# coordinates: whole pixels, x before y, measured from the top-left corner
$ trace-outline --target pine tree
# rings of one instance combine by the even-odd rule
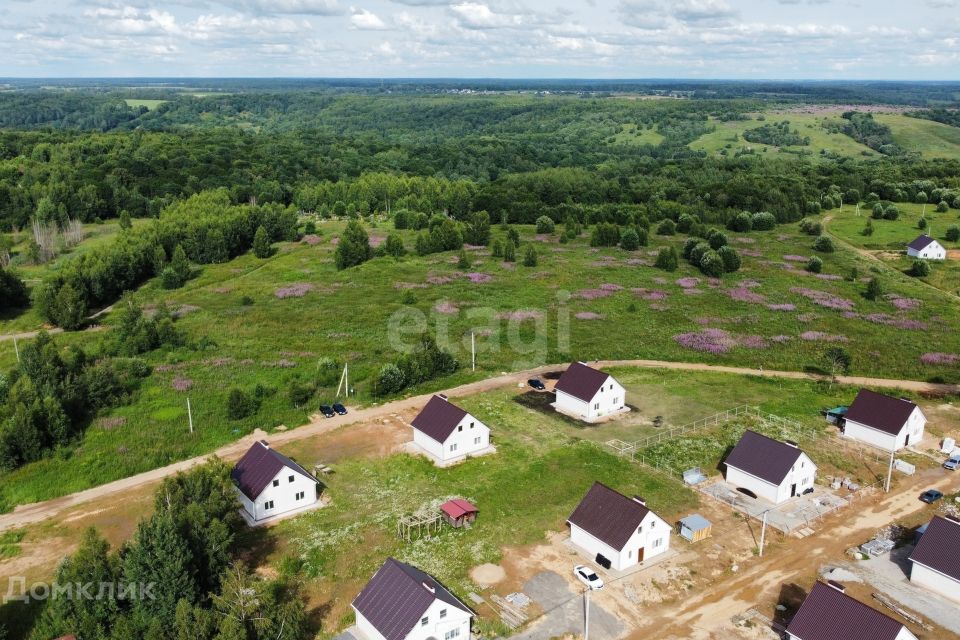
[[[260,259],[264,259],[270,257],[272,253],[272,249],[269,235],[264,226],[260,225],[257,229],[254,236],[252,249],[255,256]]]
[[[336,267],[340,270],[359,265],[369,260],[373,253],[369,243],[368,234],[359,221],[351,220],[347,225],[339,240],[335,254]]]
[[[538,256],[537,252],[535,248],[531,243],[526,246],[524,257],[523,264],[528,267],[533,267],[537,266],[538,260]]]

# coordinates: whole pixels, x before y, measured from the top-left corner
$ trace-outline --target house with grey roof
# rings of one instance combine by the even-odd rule
[[[589,366],[582,362],[573,362],[565,371],[558,380],[554,388],[555,394],[554,408],[560,412],[581,420],[591,422],[603,417],[626,410],[625,389],[613,376]]]
[[[908,559],[911,563],[910,578],[912,582],[948,598],[960,602],[960,521],[949,517],[935,516],[926,528]]]
[[[622,571],[666,552],[670,544],[671,527],[661,518],[648,508],[644,499],[640,497],[630,498],[599,482],[595,482],[567,520],[571,531],[571,542],[602,567]]]
[[[413,449],[417,452],[425,454],[438,466],[446,466],[460,462],[471,456],[477,456],[495,452],[490,441],[490,429],[481,421],[471,414],[449,401],[446,396],[437,394],[431,398],[411,423],[413,430]]]
[[[918,259],[941,260],[946,260],[946,249],[936,240],[928,235],[922,234],[907,245],[907,255]]]
[[[747,429],[725,461],[727,482],[739,488],[749,489],[754,495],[776,504],[780,504],[813,488],[816,476],[817,466],[795,443],[779,441]]]
[[[809,594],[787,627],[787,640],[917,640],[916,636],[901,623],[846,594],[843,585],[832,581],[827,583],[818,581],[813,586]]]
[[[918,406],[911,401],[881,394],[862,388],[848,409],[844,419],[842,428],[844,436],[889,451],[896,451],[919,442],[923,437],[927,419]]]
[[[271,448],[264,439],[253,444],[232,470],[231,477],[236,487],[245,517],[250,524],[259,524],[289,513],[303,510],[318,505],[320,484],[317,479],[299,464]]]
[[[380,568],[352,603],[356,619],[356,628],[363,640],[470,640],[470,628],[473,612],[433,577],[411,565],[389,558]]]

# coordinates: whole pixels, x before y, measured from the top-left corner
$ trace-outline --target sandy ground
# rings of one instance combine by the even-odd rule
[[[269,435],[259,430],[210,454],[186,460],[49,501],[18,506],[12,513],[0,515],[0,531],[40,522],[58,515],[71,508],[148,485],[207,461],[214,455],[226,460],[238,459],[256,440],[266,438],[275,446],[310,439],[349,424],[374,422],[423,407],[432,394],[426,394],[360,409],[352,409],[348,415],[329,418],[315,417],[312,422],[299,428]],[[816,379],[814,375],[793,371],[776,371],[691,363],[648,360],[597,361],[593,366],[606,367],[631,367],[718,372],[774,378],[803,379]],[[442,391],[451,398],[469,395],[504,387],[517,387],[532,377],[556,370],[565,365],[549,365],[530,370],[497,376]],[[886,388],[899,388],[919,392],[950,394],[960,394],[960,385],[939,384],[916,381],[848,376],[840,376],[835,379],[840,384]]]
[[[918,501],[919,492],[934,483],[943,490],[960,489],[960,476],[945,476],[940,470],[930,470],[900,483],[896,493],[882,494],[849,507],[827,518],[815,534],[801,541],[768,531],[768,546],[762,559],[753,552],[759,532],[755,524],[731,514],[728,509],[705,502],[699,511],[714,523],[713,537],[692,546],[674,536],[670,544],[680,552],[676,558],[611,583],[594,597],[595,604],[627,623],[631,631],[623,636],[629,639],[651,638],[704,640],[771,637],[760,620],[738,627],[731,620],[751,608],[769,618],[775,617],[775,605],[788,593],[805,593],[816,578],[822,565],[831,561],[839,564],[846,560],[845,550],[862,543],[891,520],[908,517],[918,518],[931,508]],[[534,547],[505,549],[502,566],[508,576],[494,588],[501,596],[523,588],[526,579],[545,570],[564,577],[572,589],[577,589],[570,568],[579,561],[558,533],[546,544]],[[935,638],[960,638],[960,636],[938,628]],[[546,626],[556,632],[551,620]]]

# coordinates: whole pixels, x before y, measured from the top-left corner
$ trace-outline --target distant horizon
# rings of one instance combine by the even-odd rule
[[[960,79],[862,78],[858,77],[844,78],[811,77],[803,78],[791,78],[769,77],[762,78],[714,77],[691,77],[651,76],[644,77],[560,76],[417,76],[410,75],[382,76],[308,76],[286,75],[262,76],[228,75],[156,75],[134,76],[121,75],[61,76],[0,76],[0,81],[49,81],[58,80],[71,81],[122,80],[147,81],[230,80],[267,81],[271,80],[330,81],[383,81],[404,82],[431,81],[454,82],[485,81],[498,82],[611,82],[624,83],[681,82],[704,84],[713,83],[736,83],[753,84],[776,83],[865,84],[890,83],[909,84],[955,84],[960,86]]]

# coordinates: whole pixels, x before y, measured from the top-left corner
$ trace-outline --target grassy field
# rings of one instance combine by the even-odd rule
[[[960,211],[952,209],[944,213],[937,213],[935,204],[924,205],[907,203],[897,203],[900,214],[898,220],[872,220],[873,234],[865,237],[862,233],[872,209],[867,205],[861,205],[859,217],[854,205],[845,205],[841,214],[838,210],[831,212],[833,218],[829,225],[830,232],[857,247],[875,250],[887,249],[905,251],[906,245],[921,234],[933,235],[946,249],[960,249],[960,243],[947,241],[943,236],[950,225],[960,225]],[[928,228],[924,230],[918,229],[918,222],[922,214],[928,222]]]
[[[616,134],[613,141],[617,144],[640,145],[659,145],[665,138],[653,128],[640,128],[636,124],[624,124],[624,130]]]
[[[874,117],[879,121],[891,127],[895,144],[908,151],[918,152],[925,157],[934,158],[960,159],[960,128],[928,120],[913,118],[900,114],[879,114]]]
[[[758,121],[756,115],[752,120],[723,122],[718,120],[712,121],[716,131],[704,135],[689,145],[696,150],[702,150],[714,156],[724,151],[732,157],[741,148],[752,148],[755,153],[764,157],[805,157],[818,160],[823,152],[848,156],[875,155],[872,150],[842,134],[829,132],[821,126],[825,119],[839,120],[839,115],[825,114],[767,112],[763,115],[764,121]],[[764,124],[781,122],[785,120],[789,121],[792,129],[797,129],[801,135],[810,138],[810,146],[799,146],[779,147],[748,142],[741,137],[745,130],[756,128]]]
[[[500,372],[573,359],[650,358],[797,370],[820,365],[823,350],[840,343],[852,356],[854,373],[890,377],[959,379],[956,367],[922,364],[920,356],[929,351],[960,353],[960,334],[953,300],[905,276],[887,278],[887,291],[911,301],[909,309],[899,310],[899,300],[863,300],[864,284],[843,279],[855,265],[865,276],[873,263],[849,251],[824,255],[824,280],[801,270],[812,240],[792,227],[731,237],[744,256],[742,271],[711,282],[686,264],[673,274],[649,267],[659,246],[683,243],[684,237],[653,238],[651,247],[632,253],[616,249],[590,249],[585,238],[561,246],[555,236],[535,236],[532,226],[521,229],[525,242],[533,242],[540,250],[539,266],[506,265],[481,251],[473,251],[470,270],[457,269],[455,255],[377,259],[347,272],[337,272],[332,263],[334,239],[342,223],[324,223],[319,243],[287,243],[267,261],[246,255],[224,264],[204,266],[202,274],[181,290],[167,291],[150,281],[136,295],[146,308],[163,301],[183,315],[177,324],[194,340],[209,339],[203,348],[164,349],[146,356],[155,369],[129,406],[115,409],[96,419],[77,449],[1,476],[0,507],[58,496],[205,452],[257,429],[301,425],[320,400],[332,398],[336,380],[322,390],[309,408],[294,408],[286,396],[291,383],[315,379],[320,357],[349,363],[359,402],[370,402],[369,381],[382,364],[398,357],[390,337],[429,330],[464,362],[469,362],[469,332],[477,332],[477,372],[467,369],[409,392],[443,388]],[[233,385],[252,391],[258,383],[265,392],[257,414],[236,422],[226,417],[226,396]],[[0,343],[0,366],[14,363],[12,343]],[[105,333],[62,336],[61,340],[83,343],[102,339]],[[186,396],[192,401],[196,434],[187,434]],[[283,289],[300,284],[303,297],[287,296]],[[464,273],[484,274],[481,284],[472,282]],[[372,229],[371,236],[380,240],[388,229]]]
[[[127,105],[134,108],[143,106],[152,111],[162,104],[168,101],[165,100],[157,99],[126,99],[125,101]]]

